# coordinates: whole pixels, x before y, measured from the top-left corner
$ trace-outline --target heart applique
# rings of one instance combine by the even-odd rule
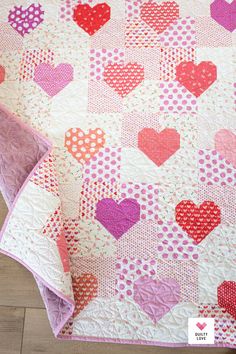
[[[151,1],[151,2],[144,3],[140,8],[140,15],[142,20],[152,28],[159,34],[161,33],[169,27],[173,22],[179,18],[179,5],[174,1],[167,1],[160,4]]]
[[[35,29],[43,22],[44,18],[44,11],[42,10],[42,6],[39,4],[35,4],[33,3],[25,9],[24,10],[22,6],[14,6],[14,8],[9,11],[8,20],[9,24],[23,37],[27,34],[28,34]]]
[[[185,232],[198,244],[212,231],[221,223],[221,212],[219,207],[212,201],[205,201],[199,206],[195,205],[191,200],[183,200],[176,206],[175,211],[176,221]]]
[[[171,128],[167,128],[163,130],[159,133],[152,128],[145,128],[139,132],[138,137],[138,146],[141,151],[158,166],[160,166],[174,154],[180,147],[180,135],[176,130]]]
[[[5,77],[5,68],[4,67],[0,65],[0,85],[3,81],[4,83]]]
[[[151,319],[155,324],[178,303],[180,299],[180,285],[173,279],[167,279],[155,280],[146,275],[139,278],[139,279],[134,282],[134,300],[141,308]]]
[[[120,64],[114,63],[116,64],[111,64],[107,65],[104,69],[104,74],[103,74],[105,82],[117,92],[121,97],[125,97],[127,95],[137,87],[144,79],[144,70],[143,66],[142,66],[137,63]]]
[[[224,129],[220,129],[215,135],[215,148],[219,153],[222,156],[236,168],[236,135],[232,132],[230,130]]]
[[[105,3],[101,3],[92,7],[88,4],[79,4],[74,8],[73,19],[77,24],[80,27],[91,36],[104,26],[106,22],[110,21],[110,13],[111,11],[109,6]]]
[[[232,32],[235,30],[236,26],[236,0],[234,0],[230,3],[225,0],[216,0],[212,2],[210,6],[211,16],[215,21],[229,31]]]
[[[94,129],[90,129],[87,134],[83,132],[80,128],[71,128],[66,132],[65,137],[65,146],[67,149],[78,162],[84,164],[93,158],[98,151],[104,146],[105,142],[105,134],[102,129],[98,128]]]
[[[140,220],[140,206],[138,202],[134,199],[130,198],[125,199],[118,203],[114,200],[110,198],[106,198],[101,200],[97,203],[96,210],[96,215],[95,217],[117,240],[125,233],[135,224]]]
[[[73,317],[75,317],[89,304],[91,300],[97,297],[98,289],[98,282],[96,277],[92,274],[88,273],[85,273],[78,277],[72,276],[72,284],[75,302],[75,309],[73,315]]]
[[[197,322],[196,325],[201,331],[208,325],[204,322],[204,323]]]
[[[55,67],[55,68],[49,64],[45,63],[40,63],[35,69],[34,76],[34,80],[49,96],[53,97],[66,87],[73,79],[73,68],[70,64],[62,63]]]
[[[209,61],[204,61],[198,64],[198,65],[193,62],[189,62],[185,61],[187,62],[182,62],[176,66],[176,79],[181,84],[196,97],[198,97],[204,92],[216,81],[217,77],[217,69],[215,64]]]
[[[223,308],[236,320],[236,282],[234,281],[225,281],[219,285],[217,289],[218,305]]]

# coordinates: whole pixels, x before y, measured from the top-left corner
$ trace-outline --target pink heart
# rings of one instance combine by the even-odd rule
[[[136,200],[129,198],[122,200],[119,204],[111,198],[106,198],[101,200],[97,203],[96,212],[96,219],[114,236],[117,240],[125,233],[136,223],[140,220],[140,206]]]
[[[221,155],[236,168],[236,135],[232,132],[230,130],[224,129],[220,129],[215,135],[215,148],[219,153]]]
[[[180,147],[180,136],[178,132],[174,129],[170,128],[166,128],[160,132],[156,132],[153,128],[145,128],[139,132],[138,137],[138,146],[141,151],[158,166],[160,166],[174,154]]]
[[[179,302],[180,298],[180,285],[174,279],[170,279],[154,280],[146,275],[139,278],[134,284],[134,299],[142,309],[152,320],[155,324],[158,321],[175,306]]]
[[[196,325],[201,331],[208,325],[204,322],[204,323],[197,322]]]
[[[14,6],[14,9],[9,10],[8,20],[9,24],[23,37],[24,37],[24,35],[29,33],[35,29],[39,24],[43,22],[44,11],[42,10],[42,6],[39,4],[32,4],[27,8],[25,9],[24,10],[22,6]]]
[[[34,80],[50,97],[54,96],[68,85],[73,79],[73,67],[69,64],[63,63],[54,68],[50,64],[42,63],[35,68],[34,76]]]

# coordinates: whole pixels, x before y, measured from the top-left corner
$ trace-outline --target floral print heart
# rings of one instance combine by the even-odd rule
[[[34,4],[34,3],[25,9],[24,10],[22,6],[14,6],[14,8],[9,11],[8,20],[8,21],[13,28],[23,37],[27,34],[28,34],[35,29],[38,25],[42,23],[44,19],[44,11],[42,10],[42,6],[39,4]]]
[[[216,81],[217,77],[217,69],[215,64],[209,61],[204,61],[198,64],[198,65],[192,62],[181,62],[176,68],[176,80],[178,81],[189,91],[196,97],[200,96]]]
[[[98,128],[94,129],[90,129],[86,135],[80,128],[71,128],[66,132],[65,137],[65,146],[67,149],[77,161],[84,165],[87,162],[104,146],[105,142],[105,134],[102,129]]]
[[[98,283],[97,279],[93,274],[89,273],[85,273],[78,277],[74,276],[72,276],[72,284],[75,302],[75,309],[73,315],[73,317],[75,317],[88,305],[90,301],[96,297],[98,292]]]
[[[156,280],[146,275],[136,280],[134,284],[134,299],[146,314],[151,318],[154,323],[156,323],[178,303],[180,299],[180,286],[175,279],[166,279]]]

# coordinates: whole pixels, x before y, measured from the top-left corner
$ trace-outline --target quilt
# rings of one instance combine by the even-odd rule
[[[236,117],[236,0],[39,0],[2,0],[0,6],[0,178],[1,190],[9,209],[0,237],[0,251],[21,263],[32,272],[44,300],[52,330],[57,338],[168,346],[205,345],[236,348]],[[213,341],[204,341],[209,320],[213,321]],[[196,326],[193,330],[196,342],[191,342],[189,335],[191,319],[196,319]]]

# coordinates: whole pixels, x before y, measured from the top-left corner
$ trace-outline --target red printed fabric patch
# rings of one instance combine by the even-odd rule
[[[181,62],[176,68],[176,79],[185,87],[195,96],[198,97],[202,94],[216,81],[217,77],[217,69],[215,65],[211,62],[202,62],[197,65],[192,62]]]
[[[106,3],[96,4],[93,8],[88,4],[81,4],[77,5],[74,9],[73,19],[77,24],[80,27],[91,36],[104,26],[106,22],[110,21],[110,8]]]
[[[75,309],[72,317],[76,317],[90,302],[93,299],[97,296],[98,283],[96,278],[93,274],[85,273],[78,277],[72,277],[72,284],[74,293],[75,301]]]
[[[225,281],[218,287],[217,291],[218,299],[218,304],[219,306],[224,308],[229,314],[233,316],[234,319],[236,319],[236,282],[234,281]]]
[[[200,206],[196,206],[192,201],[188,200],[184,200],[177,205],[175,211],[176,209],[176,221],[189,236],[194,239],[195,243],[199,243],[205,239],[208,234],[212,231],[220,224],[221,220],[221,216],[220,209],[214,202],[208,201],[204,201]]]
[[[127,65],[117,64],[110,64],[105,67],[104,74],[104,79],[107,84],[114,89],[114,91],[118,93],[121,97],[125,97],[127,95],[143,82],[144,78],[144,68],[137,63],[128,63]]]
[[[179,16],[179,8],[178,4],[174,1],[167,1],[160,4],[159,4],[155,2],[148,2],[144,3],[141,7],[141,19],[145,22],[158,33],[161,33],[171,25]]]

